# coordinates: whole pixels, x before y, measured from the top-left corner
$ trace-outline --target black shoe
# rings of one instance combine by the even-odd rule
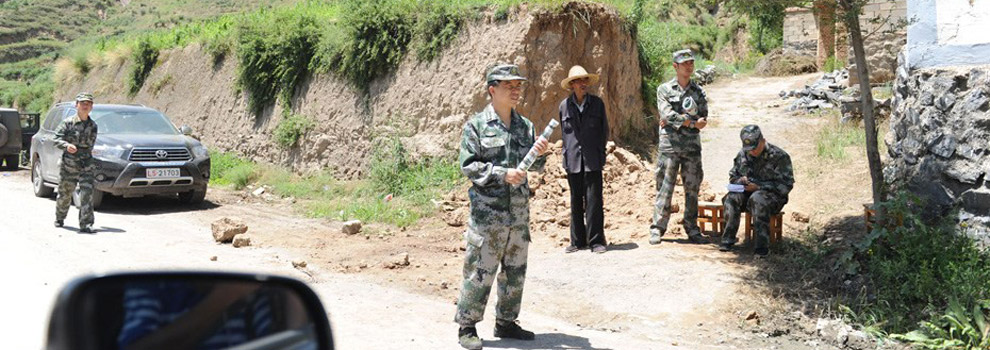
[[[726,252],[728,252],[732,250],[732,248],[733,244],[725,243],[721,243],[719,246],[719,251]]]
[[[535,333],[522,329],[518,324],[514,322],[503,325],[501,322],[496,322],[494,333],[494,336],[500,338],[507,338],[525,340],[531,340],[535,339]]]
[[[62,220],[55,220],[54,222],[54,226],[58,228],[60,228],[64,226],[64,221]]]
[[[480,350],[483,348],[483,344],[480,338],[477,333],[476,327],[460,327],[459,332],[458,330],[459,343],[463,348],[471,350]]]
[[[79,232],[82,233],[95,233],[95,230],[88,226],[86,226],[81,228],[80,228]]]
[[[762,258],[767,257],[769,254],[769,249],[764,247],[760,247],[755,249],[754,252],[757,257]]]

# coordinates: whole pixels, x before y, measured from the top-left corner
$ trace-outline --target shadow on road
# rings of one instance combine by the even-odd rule
[[[534,341],[526,341],[511,339],[501,339],[488,341],[484,341],[485,348],[502,348],[525,349],[578,349],[601,350],[611,350],[607,348],[596,348],[592,346],[587,338],[559,333],[545,333],[536,335],[537,339]]]
[[[626,243],[610,245],[606,248],[610,251],[622,251],[631,250],[639,248],[639,246],[637,243],[629,242],[630,243]]]
[[[185,212],[215,209],[221,206],[207,200],[197,204],[181,204],[175,196],[148,196],[137,198],[127,198],[110,196],[105,198],[97,212],[104,213],[127,215],[148,215],[178,213]]]

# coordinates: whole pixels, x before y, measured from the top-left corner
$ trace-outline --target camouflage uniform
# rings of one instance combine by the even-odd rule
[[[685,120],[697,120],[708,117],[707,96],[702,88],[692,80],[686,89],[682,89],[676,78],[661,85],[657,88],[657,104],[661,119],[667,124],[659,129],[659,152],[656,174],[656,199],[653,218],[651,225],[651,234],[655,236],[665,234],[670,216],[670,203],[678,171],[682,177],[685,197],[684,219],[683,224],[687,233],[692,236],[701,234],[697,224],[698,193],[704,176],[702,167],[700,129],[683,125]],[[691,97],[697,105],[697,114],[692,116],[685,113],[682,103],[687,97]]]
[[[498,301],[496,307],[496,318],[501,322],[512,322],[516,320],[520,310],[527,263],[528,244],[531,240],[529,230],[529,204],[530,190],[527,182],[513,187],[505,181],[506,171],[518,164],[533,145],[536,137],[533,124],[513,109],[510,126],[506,126],[495,112],[493,106],[489,104],[483,111],[470,118],[464,126],[459,159],[462,171],[473,183],[469,190],[470,210],[469,226],[465,234],[467,248],[464,269],[464,280],[454,321],[463,326],[472,327],[483,319],[484,311],[496,272],[501,264],[501,270],[498,274]],[[541,155],[534,163],[530,170],[542,171],[547,158]]]
[[[794,182],[792,165],[789,155],[779,147],[766,143],[765,148],[759,156],[753,157],[748,151],[756,148],[763,137],[757,125],[745,126],[742,132],[744,147],[735,157],[734,165],[729,174],[729,182],[735,184],[742,184],[741,178],[745,177],[752,183],[756,184],[760,189],[752,192],[730,192],[723,198],[724,212],[727,221],[721,244],[729,248],[736,243],[736,235],[739,225],[741,212],[745,209],[754,217],[753,225],[756,236],[755,246],[758,252],[762,250],[765,252],[769,245],[769,222],[772,215],[778,213],[788,201],[788,196]]]
[[[63,152],[61,163],[56,210],[56,220],[63,221],[67,215],[72,196],[78,182],[80,198],[79,219],[80,228],[90,228],[94,222],[92,199],[94,188],[94,181],[95,166],[92,154],[93,147],[96,141],[98,130],[97,125],[91,118],[83,121],[77,115],[73,115],[60,123],[55,132],[54,143],[60,149],[65,150],[69,144],[75,145],[77,149],[76,153],[71,154],[67,151]]]

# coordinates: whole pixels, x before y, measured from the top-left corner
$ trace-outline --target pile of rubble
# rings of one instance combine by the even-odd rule
[[[798,98],[786,109],[789,111],[803,111],[808,112],[818,109],[822,109],[833,108],[841,104],[842,93],[848,83],[849,76],[847,70],[843,69],[824,74],[820,79],[800,90],[784,91],[780,91],[780,97],[785,99],[793,97]]]

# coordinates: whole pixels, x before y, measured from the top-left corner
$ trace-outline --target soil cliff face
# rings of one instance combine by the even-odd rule
[[[332,75],[318,75],[311,77],[299,87],[291,104],[293,113],[305,116],[314,122],[314,127],[291,148],[278,147],[272,136],[283,115],[281,106],[271,106],[257,117],[249,111],[245,95],[236,89],[236,61],[233,54],[217,63],[198,45],[164,52],[142,88],[133,98],[128,97],[126,83],[130,62],[95,67],[88,75],[58,87],[57,98],[66,101],[79,91],[94,91],[99,102],[138,103],[161,110],[179,125],[188,125],[209,146],[257,161],[280,164],[301,172],[329,169],[341,178],[355,178],[363,173],[372,154],[376,139],[387,134],[397,135],[414,155],[455,157],[463,122],[489,104],[483,80],[484,69],[497,61],[519,64],[529,82],[518,110],[542,129],[551,118],[557,118],[558,105],[569,93],[558,85],[572,65],[582,65],[591,73],[601,74],[601,82],[590,90],[605,100],[613,140],[623,143],[633,134],[653,127],[643,115],[637,46],[618,15],[601,5],[571,2],[555,12],[532,11],[523,7],[504,20],[496,20],[491,13],[465,26],[453,44],[432,62],[420,62],[411,55],[392,73],[372,82],[366,94]]]

